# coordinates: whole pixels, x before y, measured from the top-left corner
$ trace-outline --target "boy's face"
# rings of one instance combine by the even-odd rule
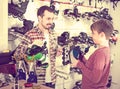
[[[51,25],[52,26],[54,18],[54,13],[50,12],[46,10],[44,13],[43,17],[40,17],[39,15],[39,20],[43,28],[48,29],[50,29]]]
[[[99,33],[95,30],[92,30],[92,37],[95,44],[100,44],[101,37],[101,33]]]

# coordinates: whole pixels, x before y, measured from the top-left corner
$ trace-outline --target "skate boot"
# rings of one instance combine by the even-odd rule
[[[28,83],[37,83],[37,74],[36,76],[35,72],[31,71],[27,80]]]
[[[19,80],[26,80],[26,73],[22,71],[24,70],[20,69],[18,71],[19,74],[18,75]]]

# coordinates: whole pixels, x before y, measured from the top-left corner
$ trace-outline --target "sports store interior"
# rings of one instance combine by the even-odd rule
[[[54,8],[55,18],[53,28],[56,32],[59,39],[58,42],[58,47],[63,46],[67,51],[71,51],[71,50],[68,46],[68,45],[72,45],[68,42],[64,43],[65,42],[64,38],[62,34],[69,33],[70,35],[69,39],[73,37],[79,38],[81,42],[77,42],[77,44],[83,48],[83,52],[87,45],[90,44],[90,46],[89,51],[84,55],[87,59],[95,49],[96,50],[95,46],[90,42],[84,42],[84,39],[86,39],[90,38],[90,26],[95,20],[104,18],[105,19],[109,20],[113,23],[114,29],[113,38],[110,43],[111,51],[111,62],[110,77],[109,77],[107,89],[120,89],[120,51],[119,53],[120,45],[120,38],[119,40],[120,34],[120,0],[0,0],[0,89],[80,89],[82,77],[82,73],[81,73],[80,69],[75,68],[71,68],[70,62],[70,58],[74,58],[71,52],[65,54],[71,55],[68,57],[63,59],[63,54],[56,58],[55,64],[56,74],[56,81],[54,86],[50,86],[49,84],[43,84],[41,83],[39,73],[40,75],[39,68],[34,70],[38,76],[37,77],[37,83],[33,81],[33,83],[27,83],[26,80],[27,79],[19,80],[18,75],[18,64],[13,58],[13,54],[19,44],[23,39],[24,41],[24,34],[30,29],[37,25],[38,21],[37,16],[37,9],[41,6],[45,5],[50,6],[53,10]],[[81,34],[88,35],[81,38],[80,38]],[[82,41],[84,45],[79,45]],[[70,40],[72,43],[74,40]],[[63,43],[61,44],[61,39]],[[25,63],[23,66],[26,65]],[[45,75],[49,75],[49,72],[48,74]],[[36,65],[33,66],[36,67]]]

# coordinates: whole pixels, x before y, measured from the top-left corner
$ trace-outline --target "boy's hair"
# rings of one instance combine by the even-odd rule
[[[114,29],[113,25],[112,24],[109,20],[103,19],[99,19],[101,20],[98,20],[92,24],[90,28],[91,28],[92,31],[95,30],[99,33],[104,32],[104,33],[106,37],[106,39],[109,39]]]
[[[49,6],[43,5],[45,6],[42,6],[38,9],[37,14],[37,16],[39,16],[43,17],[44,15],[45,10],[50,11],[48,12],[54,13],[52,9],[52,8],[49,7]]]

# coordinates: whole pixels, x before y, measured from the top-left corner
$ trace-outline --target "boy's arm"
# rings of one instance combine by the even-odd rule
[[[89,66],[89,65],[88,61],[85,65],[83,62],[79,61],[76,66],[81,69],[81,70],[84,75],[85,76],[92,82],[97,83],[100,79],[102,75],[102,72],[104,68],[105,62],[105,57],[103,53],[101,52],[100,52],[95,55],[94,56],[94,61],[89,61],[92,62],[93,62],[93,66],[92,70]],[[90,58],[87,60],[92,60]]]

